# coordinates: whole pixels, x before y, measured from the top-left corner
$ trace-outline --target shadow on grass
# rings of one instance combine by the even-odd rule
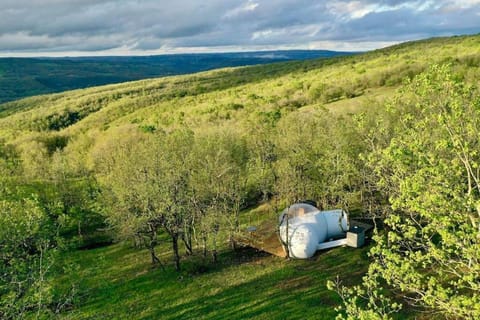
[[[336,314],[333,307],[339,304],[339,300],[335,293],[326,290],[326,281],[333,278],[340,270],[345,269],[356,273],[351,282],[358,282],[365,271],[367,263],[362,259],[365,254],[354,253],[355,259],[349,259],[347,255],[353,251],[342,248],[342,252],[325,252],[318,255],[313,260],[301,261],[283,261],[276,257],[274,262],[268,259],[257,264],[259,268],[267,268],[267,271],[249,280],[233,286],[226,284],[218,290],[208,290],[195,298],[181,303],[176,299],[165,301],[165,307],[153,312],[143,315],[141,319],[154,319],[159,317],[167,319],[242,319],[246,318],[265,319],[333,319]],[[265,264],[269,263],[276,264],[277,268],[269,269]]]
[[[113,246],[110,250],[106,248],[99,249],[106,260],[84,276],[96,274],[84,302],[65,318],[74,319],[102,319],[106,318],[119,319],[242,319],[246,318],[265,319],[331,319],[335,317],[334,307],[340,303],[336,293],[326,290],[326,280],[334,278],[338,273],[353,277],[348,282],[358,283],[369,264],[365,258],[366,249],[357,250],[349,248],[341,248],[321,253],[309,260],[294,260],[288,261],[248,248],[242,249],[236,252],[228,251],[221,252],[218,265],[206,264],[208,269],[201,272],[194,272],[198,257],[188,258],[183,264],[184,270],[177,274],[170,265],[166,271],[147,268],[146,259],[138,262],[136,266],[127,266],[139,255],[130,250]],[[113,267],[112,263],[119,264],[124,257],[126,266]]]

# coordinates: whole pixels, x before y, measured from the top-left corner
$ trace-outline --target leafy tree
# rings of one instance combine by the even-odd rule
[[[316,199],[322,207],[340,206],[347,207],[358,197],[355,190],[361,186],[362,181],[359,173],[361,162],[357,156],[364,148],[363,143],[359,138],[350,117],[338,117],[324,110],[317,110],[315,114],[305,113],[298,113],[287,116],[278,125],[276,142],[278,157],[275,168],[278,179],[276,187],[279,195],[289,202],[308,199]]]
[[[3,139],[0,139],[0,177],[9,177],[19,173],[19,167],[20,161],[18,152],[14,146],[3,141]]]
[[[56,213],[62,235],[70,235],[75,232],[78,237],[78,240],[82,240],[88,233],[93,231],[100,226],[104,227],[103,218],[99,212],[98,201],[100,190],[97,182],[92,173],[86,170],[82,170],[81,174],[71,167],[67,157],[63,151],[57,151],[51,156],[50,171],[50,180],[44,189],[52,189],[48,196],[52,213]]]
[[[275,193],[275,187],[278,177],[275,170],[275,164],[278,160],[278,150],[275,139],[276,125],[281,116],[280,111],[274,119],[267,118],[262,121],[251,123],[248,133],[249,139],[247,141],[250,155],[249,160],[249,182],[256,191],[260,192],[262,201],[266,201],[273,197]]]
[[[479,169],[480,161],[478,133],[480,129],[480,102],[478,89],[467,86],[456,80],[447,66],[435,66],[408,84],[402,94],[402,99],[395,100],[392,106],[392,113],[399,113],[400,122],[389,145],[372,158],[372,165],[380,179],[378,183],[389,197],[392,209],[384,223],[389,227],[388,233],[375,235],[375,245],[370,252],[373,260],[365,282],[370,283],[377,277],[404,297],[404,301],[448,317],[476,319],[480,317],[480,181]],[[378,301],[382,286],[378,283],[373,289],[372,299]],[[381,315],[378,309],[370,304],[361,312],[376,312]],[[355,304],[358,295],[354,295],[346,302]],[[348,310],[348,316],[353,317],[359,314]],[[364,286],[358,288],[360,294],[366,290]]]
[[[20,144],[19,147],[21,163],[22,163],[23,173],[27,178],[32,179],[45,178],[48,171],[48,153],[43,143],[39,142],[35,139],[29,139]]]
[[[301,113],[294,113],[284,118],[278,123],[276,144],[279,158],[275,167],[278,177],[277,187],[277,192],[280,196],[290,202],[297,201],[302,199],[315,198],[320,194],[323,183],[323,162],[321,161],[325,151],[322,143],[325,139],[319,138],[320,135],[325,133],[324,127],[321,128],[319,119],[309,114]]]
[[[51,225],[45,212],[36,199],[11,200],[5,199],[13,197],[7,193],[3,192],[0,202],[0,318],[5,319],[15,319],[22,318],[28,313],[34,313],[38,316],[49,312],[49,307],[52,302],[52,289],[48,276],[54,260]]]
[[[235,133],[219,130],[214,132],[204,133],[198,137],[192,153],[192,173],[191,180],[192,196],[192,204],[198,215],[197,219],[204,248],[204,256],[206,252],[206,242],[210,237],[213,247],[212,255],[215,262],[217,258],[217,239],[222,228],[228,231],[230,243],[234,246],[233,236],[239,229],[239,220],[240,210],[246,197],[248,178],[248,150],[245,141]]]
[[[112,168],[105,180],[112,192],[112,210],[107,213],[108,220],[114,226],[123,238],[142,236],[147,236],[152,263],[161,263],[155,252],[158,232],[161,227],[171,238],[176,270],[180,269],[180,257],[178,247],[178,241],[183,231],[185,219],[189,213],[187,205],[187,187],[189,176],[187,162],[192,136],[188,131],[177,131],[167,134],[159,132],[143,134],[141,140],[131,141],[118,146]]]

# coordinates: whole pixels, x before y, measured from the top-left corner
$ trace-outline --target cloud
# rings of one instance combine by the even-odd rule
[[[223,17],[228,19],[229,18],[235,17],[246,13],[254,11],[258,6],[259,4],[251,0],[248,0],[247,2],[226,12]]]
[[[351,1],[347,2],[341,1],[332,1],[326,4],[326,8],[334,15],[346,18],[347,19],[356,19],[360,18],[373,11],[378,7],[378,4],[365,4],[360,1]]]
[[[190,51],[240,50],[282,48],[310,48],[323,44],[332,49],[351,48],[356,51],[402,41],[426,37],[480,32],[480,0],[465,0],[461,1],[447,0],[434,1],[406,0],[333,0],[327,1],[305,0],[212,0],[206,1],[182,0],[0,0],[0,55],[60,53],[64,52],[80,54],[122,53],[133,54]]]

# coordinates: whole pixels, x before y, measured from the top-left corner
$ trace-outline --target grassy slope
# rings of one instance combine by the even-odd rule
[[[300,60],[343,55],[348,53],[323,51],[278,51],[280,52],[197,54],[180,54],[140,57],[101,57],[67,58],[0,58],[0,103],[14,100],[29,96],[58,92],[107,84],[164,76],[190,73],[232,66],[254,65],[279,61]]]
[[[358,56],[301,62],[282,63],[262,66],[224,69],[185,76],[179,76],[132,82],[29,98],[14,102],[0,105],[0,134],[8,139],[46,132],[52,117],[61,117],[75,112],[81,114],[78,118],[62,127],[60,133],[71,137],[90,130],[105,130],[117,126],[127,124],[167,127],[184,124],[194,129],[215,125],[234,125],[246,128],[251,127],[252,121],[257,121],[268,112],[280,111],[284,115],[303,107],[313,110],[324,105],[328,108],[338,110],[344,107],[348,110],[383,95],[389,95],[401,82],[405,76],[412,76],[422,71],[431,63],[449,61],[466,69],[466,78],[476,74],[480,63],[480,36],[469,36],[409,43]]]
[[[333,278],[338,274],[347,273],[345,280],[349,283],[358,282],[368,263],[366,256],[367,247],[360,250],[344,248],[324,252],[311,260],[290,261],[249,250],[243,250],[236,255],[226,250],[220,256],[220,263],[216,266],[210,266],[205,269],[193,266],[191,259],[183,265],[184,270],[180,275],[170,268],[166,271],[150,269],[147,251],[134,250],[119,244],[113,246],[86,251],[74,252],[67,258],[79,268],[61,280],[78,281],[84,295],[81,299],[79,308],[64,316],[65,319],[101,319],[105,318],[126,319],[243,319],[247,318],[266,319],[330,319],[335,317],[334,306],[340,303],[335,293],[326,290],[326,281]]]
[[[115,135],[115,127],[149,125],[166,128],[185,124],[195,130],[204,130],[211,126],[234,126],[247,132],[252,125],[270,112],[280,111],[283,115],[295,111],[312,112],[323,106],[335,112],[353,112],[391,95],[404,77],[421,72],[429,63],[450,61],[463,70],[467,80],[478,79],[480,60],[480,36],[431,40],[406,44],[360,56],[303,62],[296,62],[244,68],[225,69],[186,76],[180,76],[99,87],[25,99],[0,106],[0,136],[15,144],[47,135],[61,134],[72,138],[66,151],[73,153],[83,147],[75,138],[86,134],[93,137]],[[72,319],[129,318],[198,318],[213,319],[254,317],[259,318],[332,318],[334,314],[332,306],[338,303],[337,295],[325,289],[325,282],[339,274],[347,281],[360,281],[360,276],[367,268],[366,248],[361,250],[345,248],[321,253],[312,260],[287,262],[281,259],[248,252],[235,256],[227,251],[222,251],[220,264],[204,273],[198,273],[191,260],[185,262],[185,269],[180,277],[169,268],[166,272],[150,269],[147,253],[118,244],[110,247],[68,253],[64,258],[75,266],[58,280],[60,284],[75,280],[79,286],[79,307],[63,317]],[[58,131],[48,129],[49,120],[70,112],[83,113],[81,118]],[[336,88],[343,88],[343,92],[326,99],[325,88],[334,92]],[[318,88],[323,88],[323,93],[319,95]],[[163,260],[171,258],[162,255]]]
[[[221,246],[218,265],[213,265],[198,254],[183,259],[182,272],[178,273],[170,265],[164,270],[151,268],[148,251],[135,249],[124,242],[106,247],[66,253],[62,258],[68,268],[56,281],[58,286],[75,284],[77,291],[75,309],[59,314],[61,319],[244,319],[334,319],[336,315],[335,309],[340,303],[340,298],[336,293],[326,289],[326,283],[339,277],[344,285],[358,284],[368,267],[368,246],[358,249],[345,247],[319,252],[310,260],[287,260],[247,248],[232,252],[226,243]],[[262,205],[243,214],[243,227],[257,223],[272,213],[267,205]],[[170,245],[164,237],[158,247],[159,256],[164,263],[171,261]],[[419,315],[408,309],[396,315],[395,319],[424,319]]]

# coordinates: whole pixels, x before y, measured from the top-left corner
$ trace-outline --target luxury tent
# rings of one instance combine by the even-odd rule
[[[372,228],[372,225],[348,218],[348,213],[341,209],[325,211],[320,211],[312,200],[291,205],[280,214],[279,219],[268,219],[256,226],[249,226],[242,232],[236,235],[235,240],[239,243],[282,257],[288,256],[292,258],[304,259],[312,257],[316,251],[344,245],[357,248],[363,246],[366,231]]]
[[[298,203],[290,206],[283,211],[279,218],[279,232],[280,238],[283,244],[287,249],[289,256],[293,258],[304,259],[312,257],[316,251],[344,245],[348,245],[354,247],[359,247],[363,245],[364,237],[364,229],[355,225],[351,230],[348,215],[344,210],[340,209],[325,211],[321,211],[311,203]]]

